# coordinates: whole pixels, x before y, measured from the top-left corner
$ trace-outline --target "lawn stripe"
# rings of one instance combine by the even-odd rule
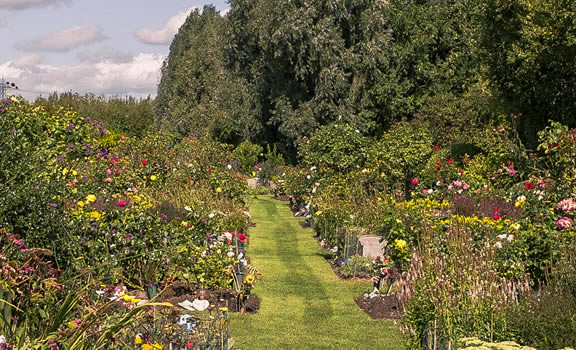
[[[250,211],[256,227],[249,229],[250,239],[248,254],[252,262],[263,274],[263,278],[253,292],[261,298],[261,309],[255,315],[241,314],[232,314],[231,331],[235,347],[242,350],[263,349],[403,349],[402,339],[397,326],[390,320],[372,320],[358,308],[353,299],[370,290],[370,282],[363,281],[359,282],[342,281],[333,272],[324,257],[324,252],[313,237],[313,231],[304,229],[297,223],[303,219],[293,217],[286,203],[267,197],[261,197],[252,203]]]

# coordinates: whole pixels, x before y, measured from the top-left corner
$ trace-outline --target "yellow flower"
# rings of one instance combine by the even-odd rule
[[[152,350],[163,349],[163,346],[158,344],[142,344],[142,350]]]
[[[64,168],[62,172],[63,175],[66,175],[68,173],[68,169],[66,168]]]
[[[319,210],[321,211],[317,211],[316,214],[317,216],[322,215],[323,211]]]
[[[82,208],[86,205],[85,204],[83,201],[79,201],[78,203],[77,201],[77,206],[81,208]]]
[[[96,196],[91,194],[87,196],[86,199],[86,200],[88,203],[95,202],[96,198]]]
[[[222,307],[218,309],[221,311],[226,312],[228,311],[228,308],[226,307]]]
[[[140,196],[136,195],[135,194],[134,199],[138,202],[140,202],[142,199]]]
[[[88,216],[93,219],[98,220],[103,216],[97,211],[93,211],[89,213],[88,212]]]
[[[78,174],[79,173],[75,170],[73,170],[72,173],[73,176],[77,176]]]
[[[395,245],[396,249],[401,250],[405,249],[407,246],[407,242],[405,240],[399,239],[401,240],[396,239],[395,241]]]
[[[142,344],[142,337],[141,339],[140,335],[137,335],[135,338],[135,344]]]
[[[525,200],[520,200],[515,203],[515,207],[517,207],[517,208],[522,206],[525,202]]]
[[[157,179],[158,178],[154,175],[150,176],[150,178],[151,181],[156,181]]]
[[[188,222],[184,221],[182,221],[180,225],[183,227],[184,227],[188,226]]]
[[[217,193],[221,193],[222,192],[222,188],[218,187],[216,190]]]
[[[245,282],[250,285],[252,285],[254,283],[255,279],[255,277],[251,275],[247,275],[245,279]]]

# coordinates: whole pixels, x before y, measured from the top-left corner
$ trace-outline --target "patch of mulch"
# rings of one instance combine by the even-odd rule
[[[217,309],[221,307],[227,307],[230,312],[240,312],[238,301],[238,292],[231,290],[222,288],[213,290],[202,289],[197,286],[179,282],[174,282],[163,291],[155,301],[162,302],[168,302],[176,306],[177,304],[186,300],[193,301],[196,299],[207,300],[213,305],[210,309]],[[255,295],[250,295],[245,303],[245,312],[250,313],[256,313],[260,306],[260,299]]]
[[[395,295],[393,294],[391,295],[383,296],[379,296],[372,298],[368,298],[360,297],[355,299],[356,304],[373,319],[384,319],[397,320],[401,318],[401,313],[398,307]]]
[[[273,198],[280,201],[288,201],[290,200],[290,196],[283,194],[282,195],[278,195]]]
[[[299,221],[300,226],[305,229],[311,228],[312,227],[309,223],[305,221],[301,221],[300,223]]]

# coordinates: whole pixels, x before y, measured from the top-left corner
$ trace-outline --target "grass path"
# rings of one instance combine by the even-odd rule
[[[262,349],[377,349],[382,350],[403,348],[401,336],[396,325],[387,320],[373,320],[357,307],[353,299],[370,290],[371,282],[360,282],[342,281],[335,275],[323,256],[323,252],[314,238],[312,230],[305,230],[297,223],[303,219],[293,217],[286,203],[275,200],[269,197],[260,197],[252,203],[250,210],[256,227],[250,229],[250,245],[247,250],[252,262],[264,275],[253,292],[261,298],[261,307],[257,314],[232,314],[231,327],[233,340],[236,347],[243,350]]]

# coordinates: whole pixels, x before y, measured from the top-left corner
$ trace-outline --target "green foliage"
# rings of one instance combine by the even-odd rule
[[[70,93],[55,93],[45,98],[38,98],[34,103],[35,106],[42,106],[49,114],[57,112],[61,108],[72,109],[82,116],[90,116],[91,119],[104,122],[108,131],[113,131],[124,135],[137,136],[142,136],[153,129],[154,123],[155,103],[150,97],[143,99],[137,99],[133,97],[122,98],[118,97],[107,98],[103,96],[97,96],[89,94],[85,95],[81,95]]]
[[[370,140],[361,135],[359,131],[348,125],[344,124],[335,124],[322,127],[308,139],[303,140],[301,143],[299,154],[304,164],[308,166],[316,166],[320,172],[347,172],[358,168],[364,163],[366,151],[370,144]]]
[[[395,125],[377,141],[368,153],[368,158],[367,165],[376,172],[384,183],[391,185],[398,183],[402,185],[406,197],[408,197],[412,180],[418,175],[428,160],[434,149],[431,137],[424,126],[415,127],[407,123],[399,123]]]
[[[342,263],[340,270],[340,275],[344,278],[356,277],[358,273],[363,273],[368,274],[372,272],[372,260],[371,258],[355,255],[354,255]]]
[[[575,126],[573,99],[576,94],[576,61],[574,57],[576,46],[576,16],[573,15],[576,10],[576,2],[560,0],[513,0],[492,0],[485,3],[483,40],[490,81],[497,88],[497,92],[505,102],[506,110],[520,116],[520,131],[532,147],[536,146],[536,132],[543,128],[547,120],[551,119]]]
[[[263,150],[262,146],[254,144],[247,140],[245,140],[236,147],[235,152],[235,158],[239,161],[242,172],[246,174],[250,174],[253,170],[254,166],[257,164]]]
[[[194,9],[180,29],[170,47],[170,53],[162,68],[162,77],[158,88],[157,107],[155,119],[157,127],[184,135],[204,136],[209,135],[223,141],[236,142],[240,139],[255,139],[260,127],[252,118],[252,110],[257,101],[253,99],[247,85],[240,79],[231,74],[226,68],[223,53],[227,41],[226,28],[226,19],[219,14],[213,6],[206,6],[202,9]]]

